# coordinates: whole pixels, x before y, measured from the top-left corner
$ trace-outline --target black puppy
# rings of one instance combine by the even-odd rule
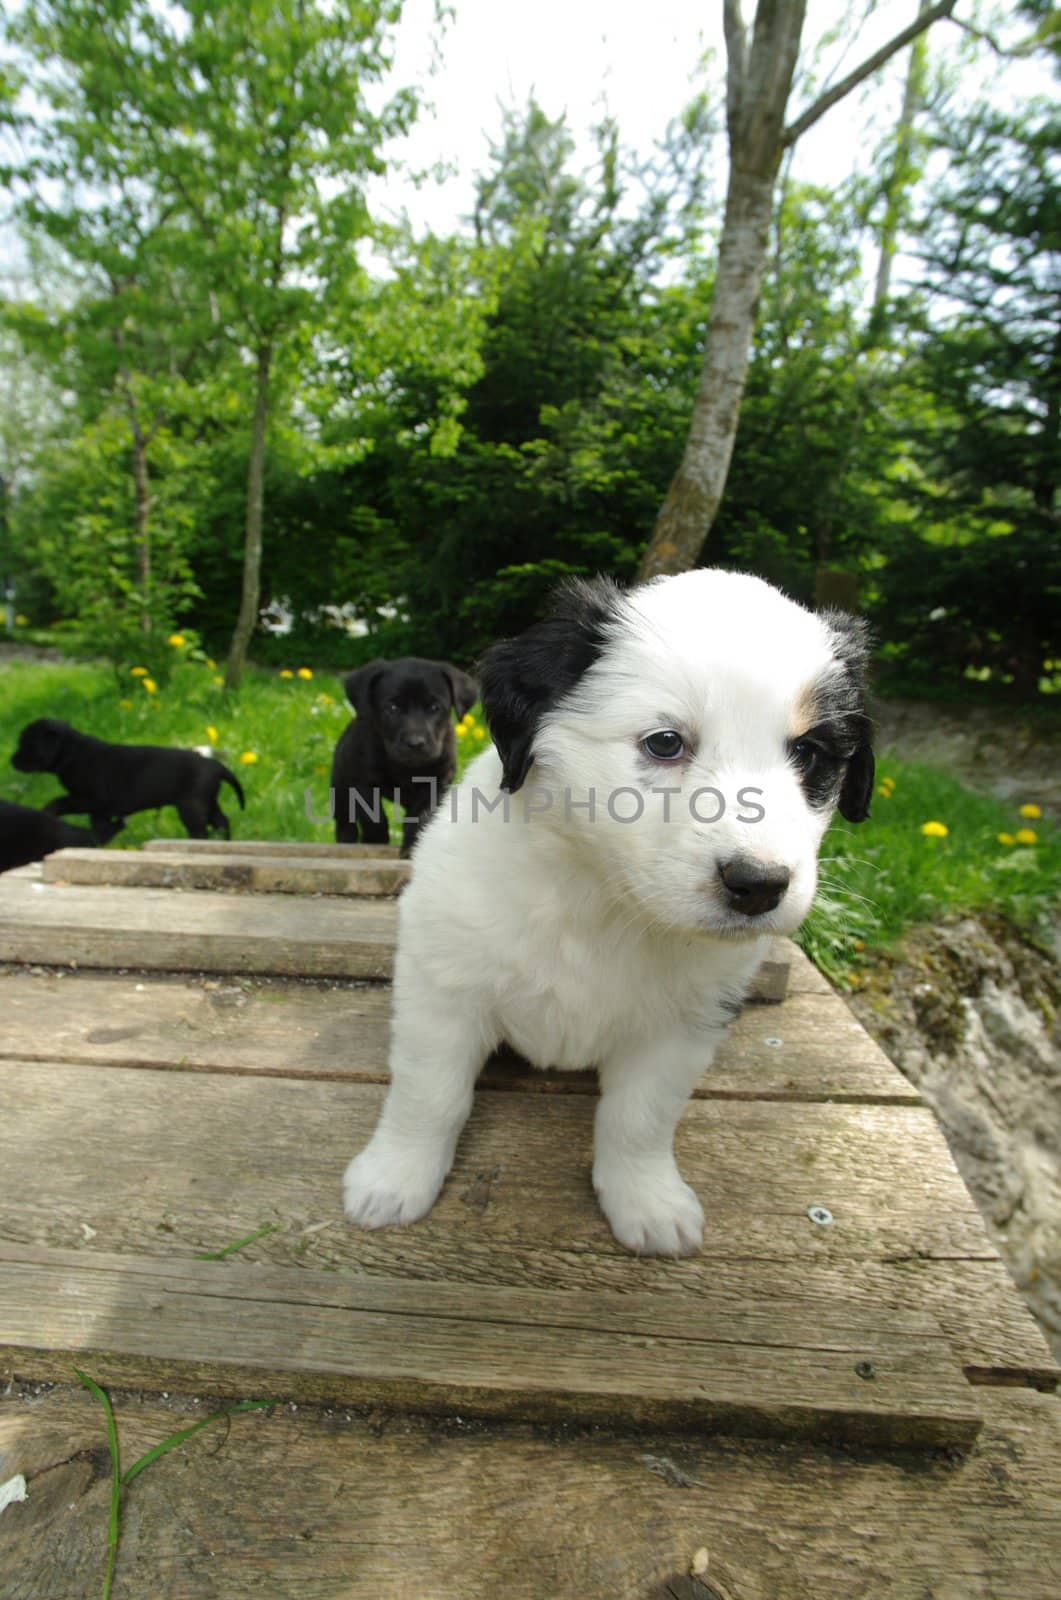
[[[58,849],[69,847],[92,847],[105,843],[124,826],[120,821],[108,823],[104,828],[90,830],[70,825],[45,812],[0,799],[0,872],[33,862]]]
[[[409,856],[420,826],[428,818],[456,771],[456,742],[452,713],[463,716],[477,700],[478,686],[474,679],[450,663],[405,657],[395,661],[375,660],[347,676],[343,687],[358,716],[341,734],[334,754],[331,781],[335,796],[336,837],[339,843],[359,842],[386,843],[389,837],[388,822],[380,801],[395,798],[405,811],[401,855]]]
[[[88,813],[96,830],[136,812],[174,804],[190,837],[205,838],[211,826],[230,838],[229,820],[218,804],[218,792],[223,781],[233,786],[242,809],[245,804],[243,789],[233,774],[220,762],[191,750],[162,747],[112,744],[82,733],[57,719],[40,718],[23,729],[12,765],[22,772],[47,771],[55,774],[68,792],[50,801],[44,810],[52,816]]]

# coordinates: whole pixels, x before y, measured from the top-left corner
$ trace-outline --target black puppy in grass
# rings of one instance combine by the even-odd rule
[[[0,872],[36,861],[56,850],[69,847],[92,847],[104,844],[124,827],[122,821],[113,821],[100,828],[87,829],[71,825],[43,811],[0,799]]]
[[[41,718],[23,728],[12,764],[19,772],[53,772],[68,792],[51,800],[44,809],[49,815],[88,814],[96,831],[135,812],[174,805],[190,838],[206,838],[211,827],[231,838],[229,821],[217,802],[221,783],[230,784],[244,808],[244,793],[236,777],[219,761],[189,749],[113,744],[82,733],[58,719]]]
[[[395,799],[405,811],[401,855],[409,856],[422,823],[426,822],[455,774],[457,756],[453,714],[460,718],[472,708],[478,696],[477,681],[450,663],[414,658],[373,661],[352,673],[344,681],[345,692],[358,717],[341,734],[334,754],[331,781],[334,793],[336,836],[338,843],[386,844],[390,830],[381,799]]]

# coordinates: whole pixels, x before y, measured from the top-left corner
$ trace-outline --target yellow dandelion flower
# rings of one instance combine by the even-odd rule
[[[27,626],[29,618],[19,612],[15,617],[15,622],[17,626]]]
[[[891,798],[893,794],[893,790],[881,784],[877,789],[878,795],[884,798]]]
[[[142,686],[148,694],[153,695],[157,693],[157,684],[151,677],[145,676],[141,680]]]
[[[132,700],[126,699],[121,699],[119,702],[119,707],[126,710],[131,709],[133,704]]]
[[[212,658],[206,657],[206,663],[207,667],[212,670],[216,667],[216,661]]]
[[[1042,817],[1042,810],[1040,806],[1034,803],[1025,803],[1019,809],[1019,815],[1023,818],[1035,820]]]
[[[170,646],[177,648],[184,646],[186,642],[185,636],[178,632],[169,636],[167,641]]]
[[[224,678],[220,675],[215,675],[213,679],[213,683],[217,686],[222,686],[224,682]]]
[[[146,677],[147,675],[148,669],[142,666],[135,666],[130,669],[131,676],[136,677]]]
[[[880,780],[883,785],[893,790],[896,786],[896,780],[892,777],[888,775],[884,775]]]
[[[207,725],[206,730],[207,736],[211,743],[216,743],[219,737],[218,730],[212,725]]]
[[[1038,841],[1038,837],[1035,830],[1028,828],[1023,828],[1016,831],[1015,838],[1016,843],[1024,845],[1035,845]]]
[[[299,678],[307,681],[313,679],[313,674],[312,670],[306,667],[300,667],[297,671],[297,675]]]
[[[482,726],[477,726],[472,730],[473,736],[477,741],[483,741],[486,737],[486,731]]]
[[[292,679],[294,675],[290,669],[280,669],[279,675],[281,679]]]
[[[948,827],[943,823],[937,820],[930,820],[923,824],[920,831],[925,837],[942,838],[948,837],[949,832]]]
[[[1014,836],[1007,832],[1000,832],[997,836],[998,842],[1004,845],[1009,846],[1014,845],[1016,841]]]
[[[253,751],[243,751],[239,758],[241,764],[250,765],[258,763],[259,757],[257,753]]]

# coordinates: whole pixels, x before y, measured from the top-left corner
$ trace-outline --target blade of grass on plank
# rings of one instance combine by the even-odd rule
[[[121,1476],[121,1484],[127,1487],[146,1467],[208,1425],[237,1413],[268,1408],[277,1405],[276,1400],[241,1401],[221,1411],[215,1412],[172,1434],[135,1461]]]
[[[223,1259],[247,1245],[274,1231],[279,1231],[279,1224],[269,1224],[215,1252],[196,1252],[196,1259],[213,1260]]]
[[[108,1557],[101,1600],[109,1600],[117,1551],[119,1535],[119,1513],[121,1482],[120,1458],[116,1424],[109,1396],[90,1376],[75,1368],[75,1373],[79,1379],[101,1403],[105,1413],[112,1470],[110,1512],[108,1531]]]

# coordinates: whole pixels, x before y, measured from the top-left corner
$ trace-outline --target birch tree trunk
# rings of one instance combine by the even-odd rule
[[[258,618],[260,603],[265,450],[272,348],[266,341],[258,347],[257,358],[255,400],[248,476],[243,573],[240,608],[226,663],[226,688],[239,688],[245,668],[248,649]]]
[[[686,448],[658,517],[638,573],[642,580],[687,569],[697,562],[722,498],[736,436],[769,241],[774,186],[783,153],[822,115],[934,22],[950,13],[956,0],[941,0],[919,11],[917,19],[817,100],[787,128],[784,121],[806,12],[806,0],[758,0],[750,43],[738,0],[723,0],[727,64],[727,128],[730,168],[716,279],[702,368]]]

